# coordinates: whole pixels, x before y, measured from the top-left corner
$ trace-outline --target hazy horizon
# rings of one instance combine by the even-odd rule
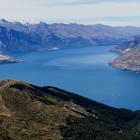
[[[140,28],[140,26],[134,25],[112,25],[100,23],[96,23],[94,24],[95,23],[91,24],[93,23],[89,24],[84,23],[86,24],[82,23],[70,22],[66,23],[68,22],[50,22],[52,23],[45,21],[24,21],[26,20],[22,21],[24,20],[19,21],[21,20],[16,20],[8,19],[0,18],[0,21],[5,20],[6,22],[13,23],[17,23],[15,22],[19,23],[27,25],[25,24],[29,25],[27,24],[35,24],[44,23],[49,25],[54,24],[62,24],[67,25],[74,24],[88,26],[94,26],[99,25],[113,27],[136,27]]]
[[[0,18],[8,20],[33,23],[43,21],[41,22],[52,23],[67,23],[65,24],[73,23],[89,25],[97,24],[101,24],[113,26],[140,26],[140,13],[139,9],[140,5],[140,1],[138,0],[106,0],[73,0],[69,1],[61,0],[30,0],[14,0],[10,1],[6,0],[4,1],[0,0],[0,14],[1,12]]]

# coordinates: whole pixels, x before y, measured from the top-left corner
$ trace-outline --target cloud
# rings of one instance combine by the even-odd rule
[[[80,19],[79,20],[78,19],[79,23],[88,24],[97,24],[102,23],[107,25],[116,26],[139,26],[140,28],[140,16],[119,16],[113,17],[107,16],[105,17],[96,17],[90,18]],[[76,22],[77,20],[75,19],[74,21]]]
[[[4,18],[12,20],[24,21],[35,22],[39,21],[43,21],[51,23],[56,22],[65,22],[67,23],[74,22],[86,24],[92,24],[97,23],[115,25],[121,24],[124,25],[138,25],[140,22],[140,9],[139,11],[140,4],[140,0],[67,0],[69,1],[63,0],[10,0],[12,1],[6,0],[0,0],[0,18]]]
[[[121,3],[119,2],[123,3],[127,3],[130,2],[128,3],[132,2],[130,3],[136,2],[140,2],[139,0],[72,0],[68,1],[64,0],[52,0],[48,2],[48,4],[55,5],[75,5],[88,4],[92,4],[107,3]]]
[[[50,15],[50,18],[56,16],[57,19],[64,18],[70,18],[68,19],[77,18],[87,18],[96,17],[117,16],[138,16],[140,15],[139,6],[137,3],[131,3],[125,4],[127,3],[122,4],[118,3],[119,4],[105,3],[106,4],[101,3],[103,4],[88,5],[84,5],[62,6],[57,6],[49,8],[48,7],[47,13],[46,13],[49,18]]]

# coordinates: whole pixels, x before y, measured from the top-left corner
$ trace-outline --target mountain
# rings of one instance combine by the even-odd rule
[[[0,140],[92,140],[90,139],[99,140],[99,139],[106,140],[140,140],[140,111],[133,111],[125,109],[117,109],[80,96],[54,87],[44,86],[46,87],[41,87],[26,83],[22,81],[6,80],[0,82]]]
[[[112,62],[112,65],[117,68],[125,70],[129,70],[137,72],[140,72],[140,36],[136,36],[138,37],[134,37],[134,39],[130,41],[124,43],[118,47],[114,48],[113,51],[121,53],[120,57],[119,57]]]
[[[3,51],[26,51],[41,50],[57,48],[61,48],[80,47],[91,47],[101,45],[110,45],[119,44],[122,42],[126,41],[130,38],[135,35],[139,35],[140,33],[140,28],[138,27],[113,27],[100,24],[92,25],[70,24],[49,24],[41,22],[42,23],[34,24],[28,24],[30,23],[25,24],[18,22],[10,22],[3,19],[1,20],[0,21],[0,50]]]

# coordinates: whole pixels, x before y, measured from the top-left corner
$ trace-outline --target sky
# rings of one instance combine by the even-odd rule
[[[33,22],[38,22],[57,23],[69,23],[90,24],[105,24],[113,26],[140,26],[140,0],[0,0],[0,18],[1,18],[12,21]]]

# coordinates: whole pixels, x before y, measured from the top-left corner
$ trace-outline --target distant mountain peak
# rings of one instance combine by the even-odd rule
[[[0,19],[0,23],[10,23],[8,21],[4,19]]]

